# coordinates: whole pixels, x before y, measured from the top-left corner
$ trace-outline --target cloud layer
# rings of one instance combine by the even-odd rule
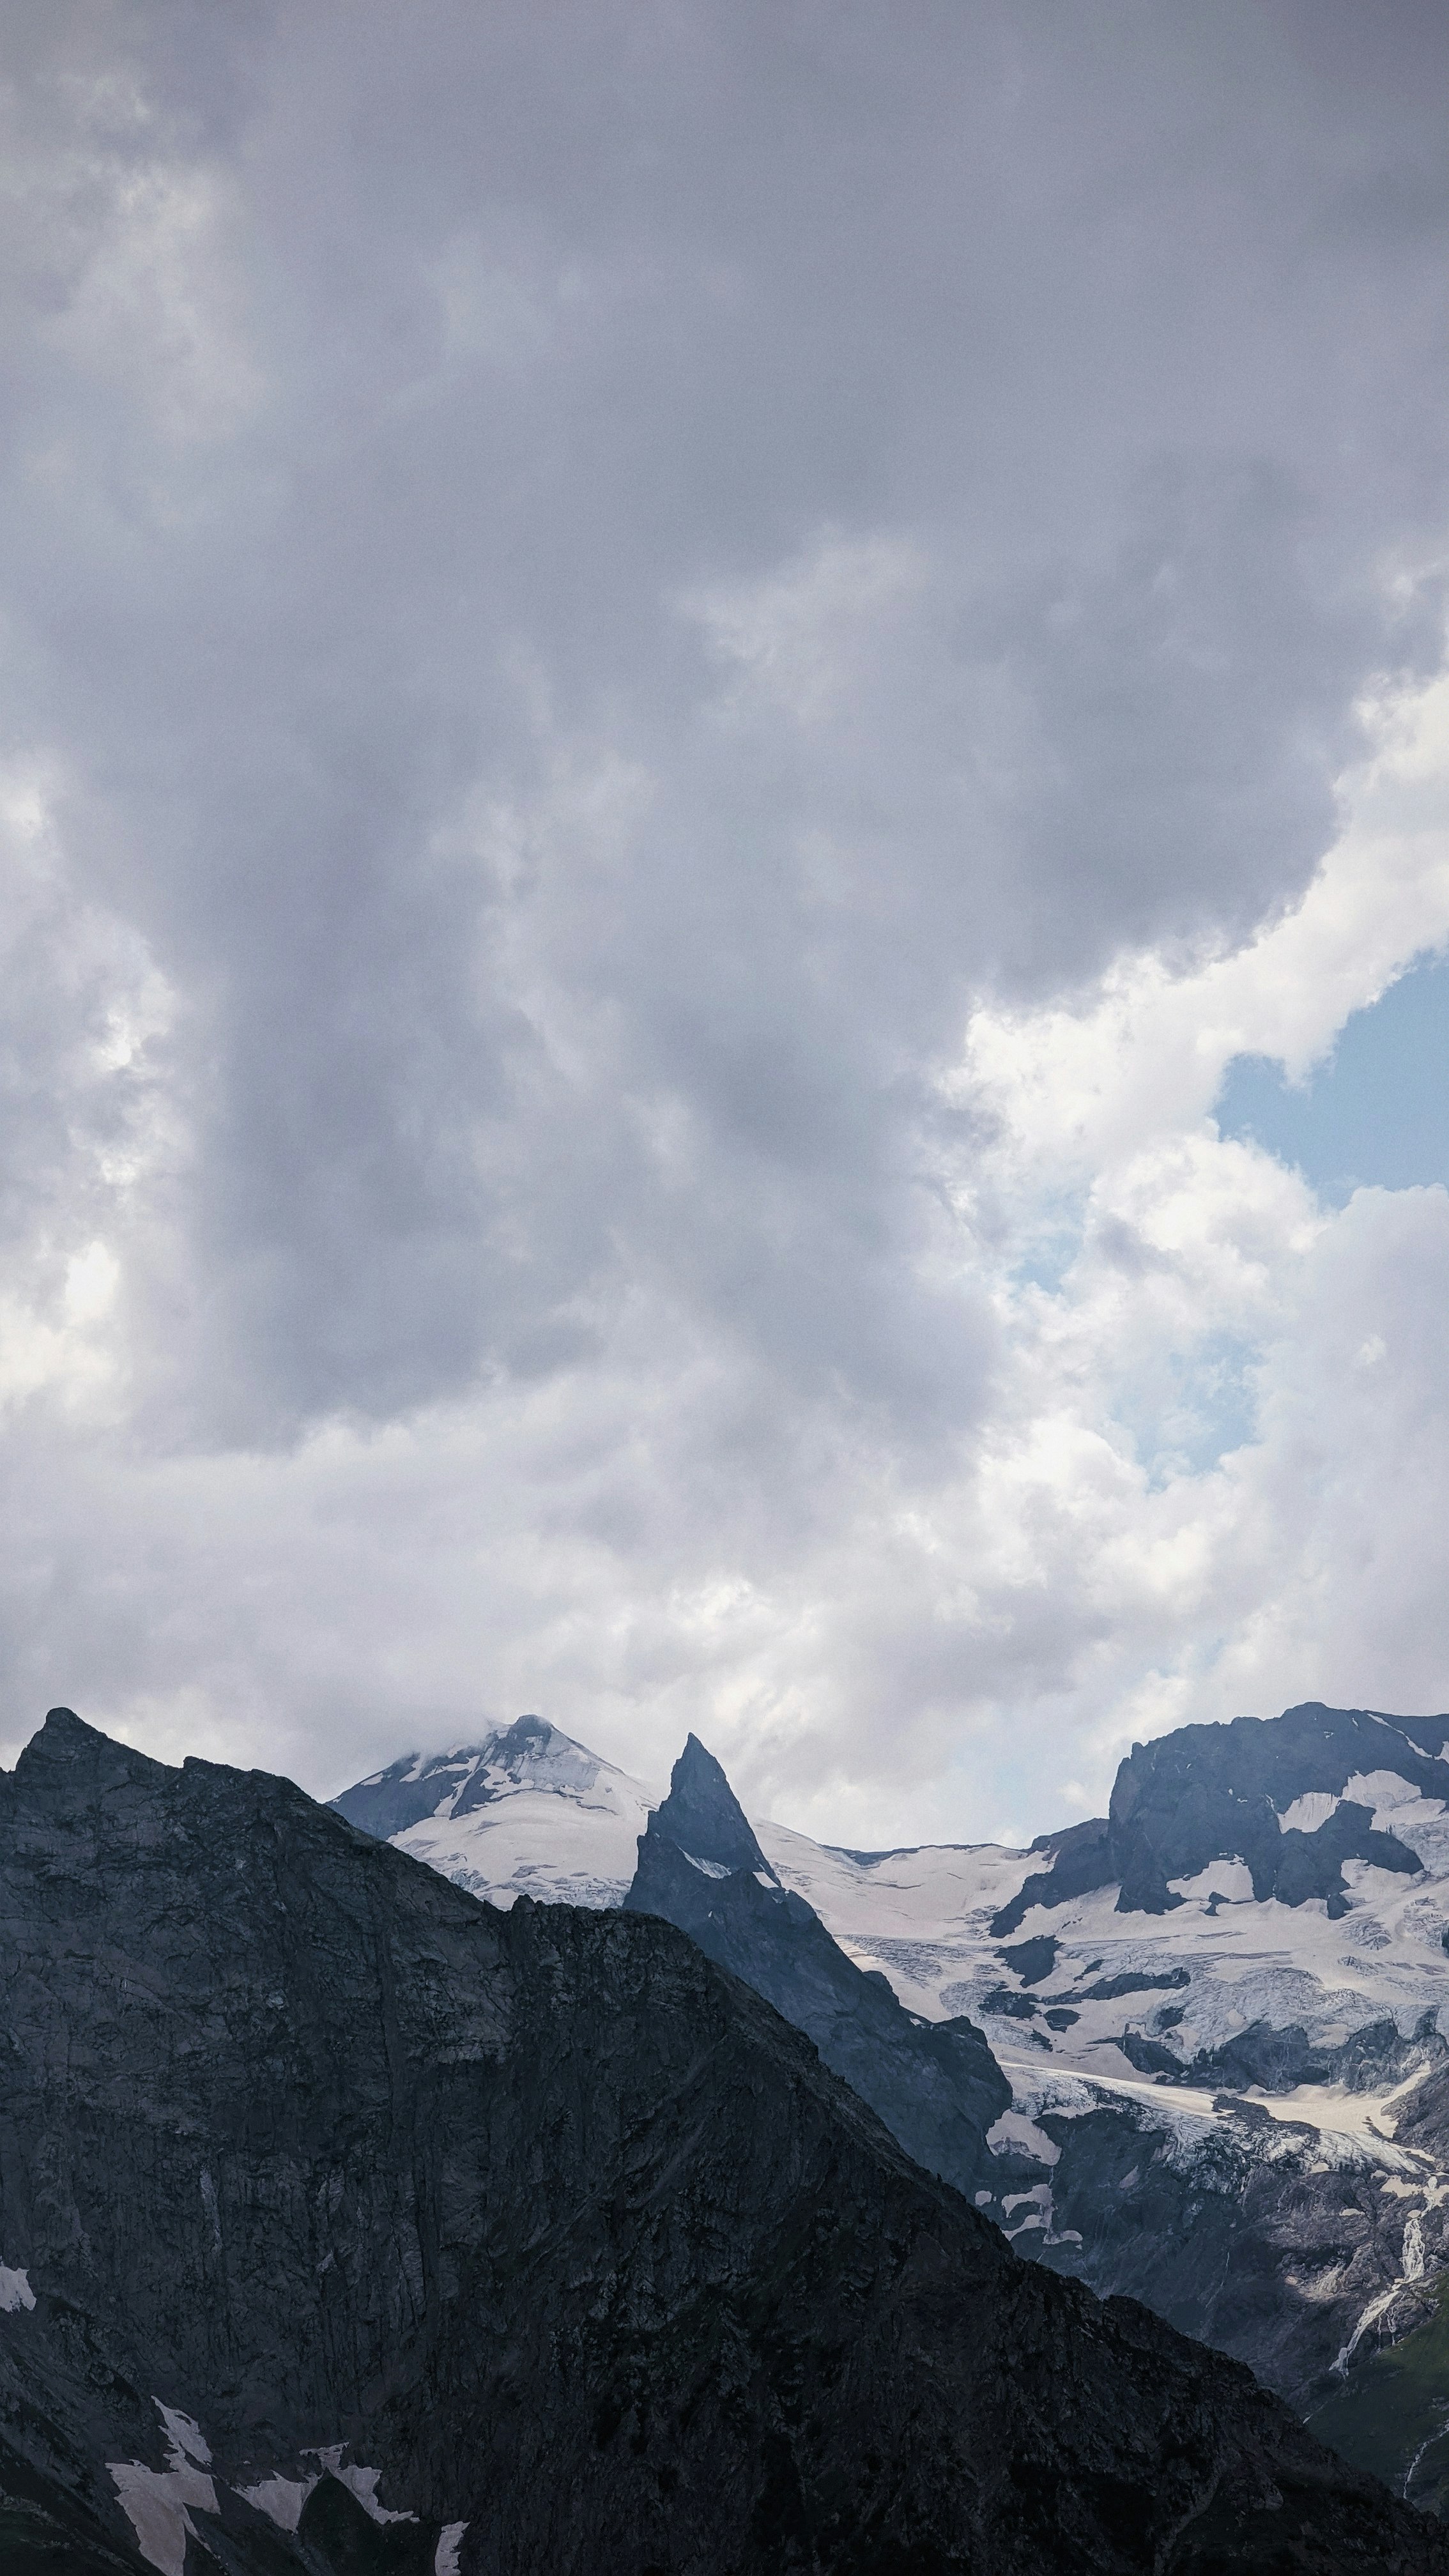
[[[1364,1194],[1330,1218],[1297,1178],[1211,1125],[1224,1067],[1247,1048],[1305,1070],[1415,953],[1449,936],[1442,821],[1442,18],[1424,7],[1227,7],[1196,25],[1136,6],[1032,18],[1006,6],[523,8],[74,5],[12,10],[4,476],[4,1354],[9,1555],[0,1588],[13,1742],[57,1695],[159,1747],[242,1753],[327,1788],[405,1743],[535,1704],[647,1775],[698,1725],[760,1802],[847,1839],[1037,1826],[1097,1796],[1122,1733],[1296,1696],[1443,1699],[1444,1621],[1412,1519],[1434,1504],[1430,1317],[1444,1277],[1439,1193]],[[1379,1503],[1394,1586],[1364,1570]]]

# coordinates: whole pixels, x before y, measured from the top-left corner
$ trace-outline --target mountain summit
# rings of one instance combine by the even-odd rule
[[[648,1831],[665,1836],[678,1848],[707,1870],[753,1871],[774,1887],[779,1884],[719,1762],[691,1731],[672,1772],[668,1796],[649,1819]]]
[[[1413,1848],[1375,1826],[1375,1782],[1387,1775],[1410,1797],[1440,1799],[1449,1780],[1442,1758],[1449,1735],[1449,1716],[1406,1719],[1306,1702],[1270,1722],[1242,1716],[1226,1725],[1193,1725],[1134,1748],[1118,1769],[1108,1816],[1041,1841],[1052,1857],[1049,1869],[1031,1876],[991,1926],[998,1938],[1016,1930],[1033,1907],[1051,1908],[1107,1885],[1118,1888],[1117,1911],[1165,1914],[1185,1901],[1177,1881],[1194,1879],[1218,1861],[1242,1861],[1255,1898],[1297,1906],[1321,1898],[1331,1920],[1349,1911],[1346,1862],[1356,1861],[1413,1877],[1424,1866]]]
[[[542,1900],[604,1905],[620,1903],[633,1875],[636,1841],[653,1802],[651,1792],[538,1715],[530,1714],[431,1756],[410,1753],[340,1794],[332,1803],[350,1822],[411,1852],[476,1894],[505,1907],[525,1893]]]
[[[1350,2452],[1421,2502],[1449,2512],[1449,2375],[1441,2316],[1449,2291],[1449,2042],[1439,2029],[1449,1992],[1449,1720],[1305,1704],[1271,1720],[1189,1727],[1134,1749],[1119,1769],[1110,1816],[1044,1835],[1026,1852],[986,1844],[846,1851],[744,1816],[717,1761],[692,1737],[640,1846],[629,1903],[671,1919],[797,2022],[923,2164],[966,2189],[1019,2249],[1106,2292],[1138,2295],[1177,2326],[1236,2355]],[[530,1830],[562,1854],[580,1811],[558,1796]],[[512,1807],[497,1805],[492,1872],[509,1896]]]

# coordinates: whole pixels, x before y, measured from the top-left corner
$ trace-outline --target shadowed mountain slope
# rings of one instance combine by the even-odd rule
[[[742,1977],[813,2040],[825,2062],[871,2106],[916,2160],[967,2193],[1001,2178],[986,2134],[1011,2104],[1011,2090],[979,2029],[964,2017],[931,2023],[903,2008],[884,1976],[864,1972],[848,1958],[801,1896],[785,1889],[769,1865],[720,1765],[692,1733],[673,1772],[669,1795],[649,1818],[626,1908],[663,1917],[689,1933],[710,1958]]]
[[[40,2533],[8,2570],[110,2576],[141,2559],[171,2576],[444,2576],[754,2576],[800,2568],[847,2576],[1085,2576],[1444,2570],[1444,2534],[1325,2453],[1242,2369],[1187,2343],[1147,2314],[1022,2263],[956,2193],[919,2170],[786,2022],[662,1921],[521,1903],[504,1917],[275,1780],[195,1762],[170,1772],[56,1712],[0,1787],[0,1925],[8,1995],[0,2127],[0,2419],[12,2526],[21,2476],[106,2532],[96,2543]]]

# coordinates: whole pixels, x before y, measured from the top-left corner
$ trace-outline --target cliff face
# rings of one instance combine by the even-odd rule
[[[1190,2345],[1145,2313],[1023,2263],[955,2192],[921,2172],[783,2020],[665,1922],[522,1903],[504,1917],[275,1780],[192,1762],[177,1774],[110,1743],[58,1712],[0,1786],[0,1955],[7,2001],[0,2107],[0,2532],[7,2571],[250,2575],[744,2576],[797,2568],[855,2576],[1143,2571],[1444,2569],[1444,2535],[1325,2453],[1237,2366]]]
[[[1293,1908],[1321,1898],[1331,1920],[1348,1912],[1349,1894],[1343,1863],[1352,1860],[1412,1878],[1423,1869],[1419,1856],[1391,1833],[1374,1830],[1374,1807],[1343,1795],[1353,1780],[1392,1772],[1407,1793],[1440,1799],[1449,1717],[1403,1718],[1305,1703],[1268,1722],[1247,1716],[1222,1724],[1188,1726],[1133,1750],[1118,1769],[1108,1816],[1041,1840],[1051,1866],[1031,1876],[991,1925],[996,1938],[1010,1936],[1034,1907],[1053,1908],[1106,1885],[1118,1886],[1117,1911],[1163,1915],[1184,1902],[1170,1882],[1195,1876],[1217,1860],[1235,1858],[1245,1863],[1257,1901],[1274,1897]],[[1281,1821],[1294,1802],[1314,1794],[1334,1809],[1309,1832]]]

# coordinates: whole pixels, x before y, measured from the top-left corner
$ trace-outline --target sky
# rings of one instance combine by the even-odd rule
[[[1414,1712],[1449,1706],[1449,966],[1444,11],[1427,0],[1093,0],[495,0],[3,0],[0,478],[0,1759],[59,1701],[153,1753],[264,1764],[327,1795],[384,1761],[535,1709],[650,1783],[697,1730],[756,1812],[851,1845],[1028,1835],[1099,1810],[1134,1739],[1310,1698]]]

